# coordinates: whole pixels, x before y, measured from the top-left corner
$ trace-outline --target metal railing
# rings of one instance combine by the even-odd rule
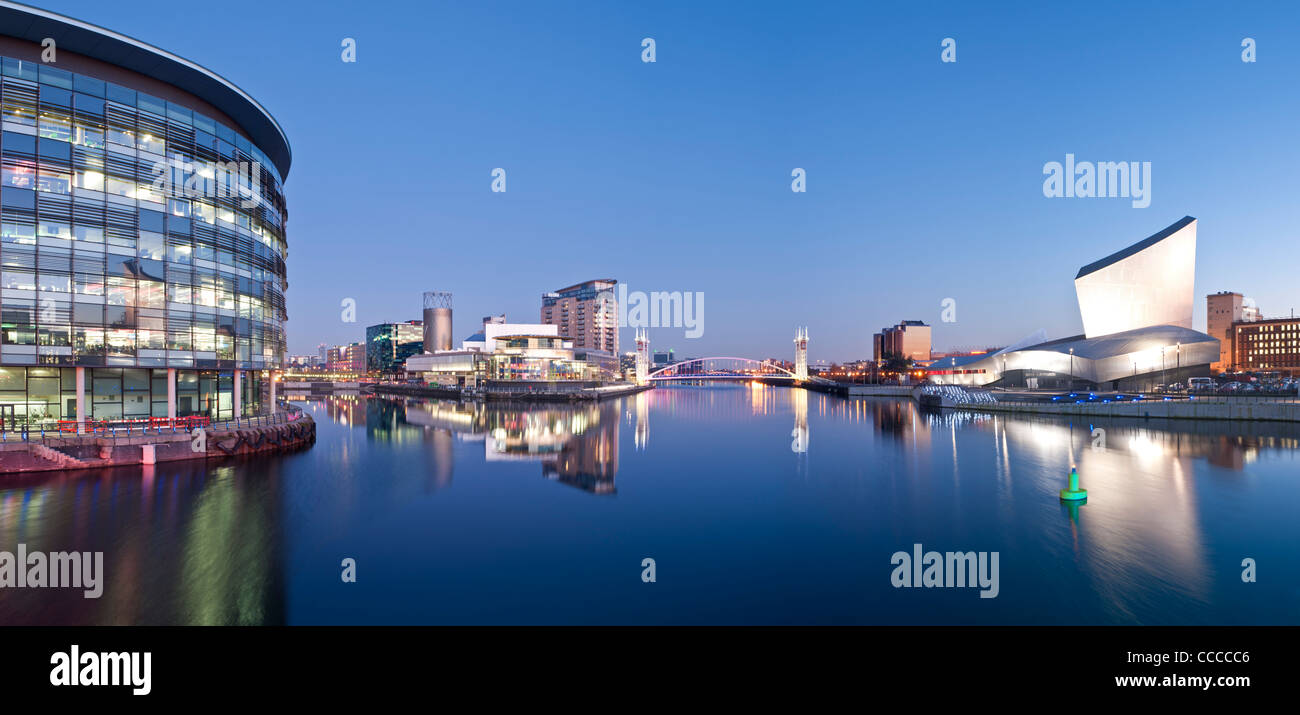
[[[85,420],[83,433],[78,434],[78,420],[58,420],[53,422],[0,426],[0,443],[58,440],[61,444],[75,441],[79,436],[116,439],[158,435],[190,434],[195,428],[214,429],[234,429],[260,427],[291,423],[304,416],[301,408],[282,402],[272,414],[252,416],[214,422],[206,414],[172,418],[156,417],[116,420]]]

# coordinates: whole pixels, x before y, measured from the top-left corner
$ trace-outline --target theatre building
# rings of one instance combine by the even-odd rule
[[[0,419],[6,424],[156,418],[202,415],[222,420],[268,409],[272,378],[285,356],[286,218],[283,184],[290,166],[291,148],[276,120],[254,99],[222,76],[173,54],[112,31],[32,7],[0,1]]]

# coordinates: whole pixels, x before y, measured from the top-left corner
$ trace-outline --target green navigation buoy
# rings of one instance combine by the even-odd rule
[[[1069,484],[1067,488],[1060,491],[1060,499],[1064,501],[1075,501],[1087,499],[1087,490],[1079,487],[1079,476],[1075,467],[1071,467],[1069,478]]]

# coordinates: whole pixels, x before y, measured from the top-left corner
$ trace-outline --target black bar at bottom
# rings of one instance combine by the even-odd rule
[[[271,694],[331,704],[405,695],[432,706],[456,695],[546,701],[562,693],[560,703],[601,702],[600,694],[619,693],[653,702],[671,693],[695,692],[761,700],[774,695],[873,698],[875,693],[908,693],[914,703],[983,703],[994,692],[1006,703],[1052,694],[1066,699],[1199,698],[1228,695],[1238,698],[1287,693],[1294,682],[1296,627],[933,627],[741,628],[279,627],[257,628],[4,628],[0,667],[4,697],[36,698],[52,704],[68,701],[207,705],[257,703]],[[75,645],[79,654],[138,653],[134,675],[142,675],[143,653],[149,653],[148,694],[134,695],[132,685],[53,685],[51,678],[71,680],[51,662],[56,653],[70,654]],[[123,659],[91,656],[101,675]]]

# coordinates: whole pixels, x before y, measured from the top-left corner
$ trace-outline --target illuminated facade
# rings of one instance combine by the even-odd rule
[[[290,149],[284,133],[270,114],[234,84],[188,61],[109,30],[30,7],[0,1],[0,102],[3,122],[0,151],[0,419],[22,421],[133,419],[207,414],[220,420],[260,410],[271,372],[282,368],[285,354],[286,210],[282,187],[290,166]],[[42,38],[57,41],[57,63],[42,63]]]
[[[1192,322],[1197,220],[1187,216],[1163,230],[1129,247],[1080,269],[1075,279],[1075,287],[1086,337],[1091,338],[1158,325],[1172,325],[1190,329]]]
[[[1160,232],[1079,271],[1075,283],[1086,334],[1048,341],[1042,331],[996,353],[938,359],[926,369],[930,380],[939,384],[1054,389],[1142,390],[1209,374],[1210,364],[1219,359],[1220,340],[1191,328],[1191,296],[1195,262],[1195,219],[1188,216]]]
[[[911,359],[915,362],[927,361],[931,358],[932,329],[922,321],[905,320],[896,325],[888,328],[873,336],[873,359],[880,364],[890,355]]]
[[[571,339],[556,334],[553,326],[541,326],[551,329],[540,334],[500,334],[487,339],[491,344],[489,351],[472,346],[462,350],[414,355],[406,360],[406,374],[420,377],[428,383],[459,387],[477,387],[488,381],[514,382],[519,381],[568,382],[608,379],[612,371],[605,362],[577,356]],[[472,340],[466,340],[466,347],[477,343]]]
[[[367,355],[367,349],[364,343],[352,343],[348,345],[337,346],[328,350],[327,355],[326,369],[331,372],[362,374],[366,373]]]
[[[1300,318],[1283,318],[1234,323],[1231,330],[1231,340],[1235,369],[1243,371],[1273,371],[1291,376],[1300,375]]]
[[[402,371],[406,358],[424,352],[424,322],[415,320],[402,323],[387,323],[366,327],[366,371],[388,374]]]
[[[542,300],[541,323],[557,326],[561,333],[572,338],[576,347],[603,351],[613,355],[618,353],[619,331],[618,302],[613,290],[618,282],[612,278],[588,281],[544,294]]]

